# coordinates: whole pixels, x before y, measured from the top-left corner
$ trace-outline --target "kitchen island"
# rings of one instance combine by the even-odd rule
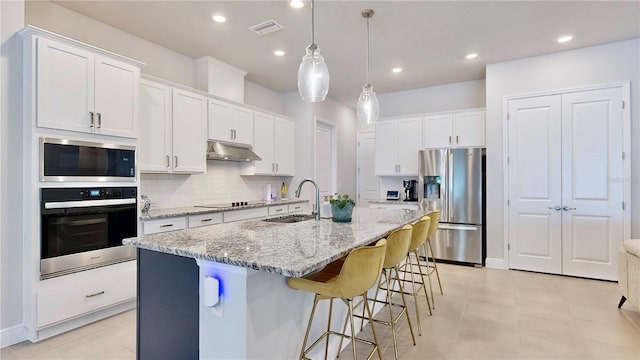
[[[352,223],[335,223],[329,219],[305,221],[287,224],[250,220],[127,239],[123,243],[138,247],[138,358],[191,358],[214,359],[251,358],[290,359],[298,356],[312,303],[312,294],[289,289],[286,284],[286,277],[300,277],[318,270],[357,247],[372,243],[404,225],[420,218],[426,212],[409,210],[354,208]],[[344,320],[344,312],[334,310],[334,318],[338,325]],[[321,320],[311,333],[321,334]],[[331,344],[333,354],[337,353],[337,341]],[[319,309],[316,318],[321,319],[325,310]]]

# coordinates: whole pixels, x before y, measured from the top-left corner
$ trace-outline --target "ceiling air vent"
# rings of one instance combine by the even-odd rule
[[[261,23],[250,27],[248,28],[257,34],[257,35],[262,36],[266,34],[278,31],[284,28],[283,27],[283,26],[278,23],[274,20],[269,20],[262,23]]]

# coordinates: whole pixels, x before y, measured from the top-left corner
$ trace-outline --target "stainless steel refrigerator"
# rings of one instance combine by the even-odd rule
[[[418,199],[421,208],[441,209],[441,217],[438,231],[431,240],[434,253],[436,259],[484,265],[486,256],[485,213],[485,150],[481,148],[470,148],[466,149],[436,149],[419,151]]]

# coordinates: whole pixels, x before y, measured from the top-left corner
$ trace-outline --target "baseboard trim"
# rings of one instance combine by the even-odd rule
[[[0,329],[0,348],[2,348],[13,345],[19,343],[28,339],[27,334],[26,328],[21,324],[17,325],[8,328]]]
[[[492,258],[488,258],[487,256],[485,264],[485,267],[495,269],[504,269],[504,270],[508,269],[508,264],[506,260],[504,259]]]

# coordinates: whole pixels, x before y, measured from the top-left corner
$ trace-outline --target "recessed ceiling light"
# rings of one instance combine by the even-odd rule
[[[400,67],[396,67],[392,69],[392,72],[395,73],[399,73],[403,71],[404,70]]]
[[[292,8],[294,8],[298,9],[304,7],[304,2],[301,0],[291,0],[290,3],[289,3]]]
[[[562,36],[557,39],[557,42],[562,43],[564,43],[572,40],[574,38],[570,35],[564,35],[566,36]]]
[[[285,51],[281,50],[275,50],[274,53],[276,56],[283,56],[285,55]]]
[[[226,22],[226,18],[224,16],[220,15],[214,15],[212,18],[215,22],[222,23]]]
[[[469,59],[473,59],[477,57],[479,55],[476,53],[470,53],[466,55],[466,58]]]

